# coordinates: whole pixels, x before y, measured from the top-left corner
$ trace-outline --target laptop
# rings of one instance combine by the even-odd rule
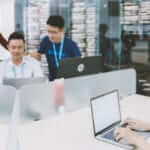
[[[92,98],[91,99],[91,108],[93,124],[94,136],[95,134],[96,139],[104,141],[127,149],[134,149],[135,147],[127,142],[127,141],[123,139],[118,142],[115,141],[114,136],[114,131],[116,127],[120,127],[121,119],[120,106],[119,101],[119,97],[118,90],[114,90],[114,91],[109,92],[99,96]],[[140,132],[135,131],[139,134],[146,137],[149,137],[150,133],[148,132]]]
[[[3,85],[9,85],[15,87],[17,89],[18,89],[25,85],[35,84],[47,82],[45,81],[49,80],[45,77],[39,77],[35,78],[5,78],[3,81]]]
[[[68,78],[80,76],[94,74],[101,72],[104,72],[104,66],[103,57],[101,56],[91,56],[89,57],[78,57],[62,59],[60,61],[60,65],[57,73],[56,78]]]

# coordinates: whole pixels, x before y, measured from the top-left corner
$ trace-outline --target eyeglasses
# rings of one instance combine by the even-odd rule
[[[55,35],[59,33],[59,31],[48,31],[49,34],[54,34]]]

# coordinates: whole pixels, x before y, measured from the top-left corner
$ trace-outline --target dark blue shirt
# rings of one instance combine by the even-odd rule
[[[49,39],[47,35],[45,38],[44,37],[40,44],[40,47],[38,52],[42,54],[45,54],[47,59],[48,64],[49,76],[50,81],[54,80],[56,77],[57,72],[58,68],[57,68],[55,60],[54,51],[52,43]],[[64,39],[64,43],[62,56],[61,59],[72,57],[80,57],[81,55],[80,51],[76,43],[70,39],[66,37]],[[58,59],[60,47],[61,43],[56,44],[55,42],[56,47],[57,57]]]

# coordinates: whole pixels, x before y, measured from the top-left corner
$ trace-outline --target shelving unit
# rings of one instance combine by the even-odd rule
[[[97,35],[98,35],[97,32],[98,32],[97,27],[97,17],[96,13],[97,7],[97,1],[77,0],[79,1],[73,0],[72,3],[72,26],[71,31],[72,39],[76,42],[77,42],[81,51],[83,56],[95,56],[98,49],[97,42],[96,43]]]
[[[122,4],[122,9],[123,13],[121,21],[122,26],[123,24],[123,29],[131,34],[137,34],[142,38],[144,38],[146,36],[150,36],[150,1],[146,0],[131,0],[133,1],[125,0],[127,1],[123,0],[121,6]]]

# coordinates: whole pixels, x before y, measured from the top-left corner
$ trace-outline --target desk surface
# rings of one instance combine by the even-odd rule
[[[19,128],[19,136],[20,146],[21,150],[33,149],[40,150],[44,150],[42,149],[49,150],[51,149],[56,150],[90,150],[94,149],[95,150],[122,150],[122,148],[116,147],[116,146],[99,141],[94,138],[93,133],[91,115],[90,109],[89,108],[85,108],[79,110],[75,112],[65,113],[48,120],[43,120],[36,122],[24,125]],[[122,117],[123,119],[127,117],[128,116],[133,117],[139,119],[145,120],[150,122],[150,116],[149,118],[150,110],[150,98],[148,97],[137,95],[133,95],[135,96],[130,96],[121,100],[121,107]],[[0,147],[1,149],[6,147],[6,143],[4,138],[6,138],[7,134],[7,128],[1,125],[0,127],[0,131],[1,135],[6,135],[4,136],[0,136]]]
[[[20,139],[21,150],[31,149],[42,150],[43,148],[46,150],[52,149],[55,150],[61,150],[59,149],[66,150],[86,150],[92,150],[90,149],[99,150],[101,149],[106,150],[121,150],[122,148],[117,147],[113,145],[98,141],[94,138],[93,133],[91,117],[91,113],[89,108],[85,108],[77,111],[56,117],[50,120],[45,120],[37,122],[37,123],[25,125],[26,126],[21,127],[20,134],[21,134]],[[149,115],[150,113],[150,98],[138,95],[134,95],[123,99],[122,101],[121,99],[121,104],[122,118],[126,118],[127,116],[136,117],[134,118],[150,121]]]

